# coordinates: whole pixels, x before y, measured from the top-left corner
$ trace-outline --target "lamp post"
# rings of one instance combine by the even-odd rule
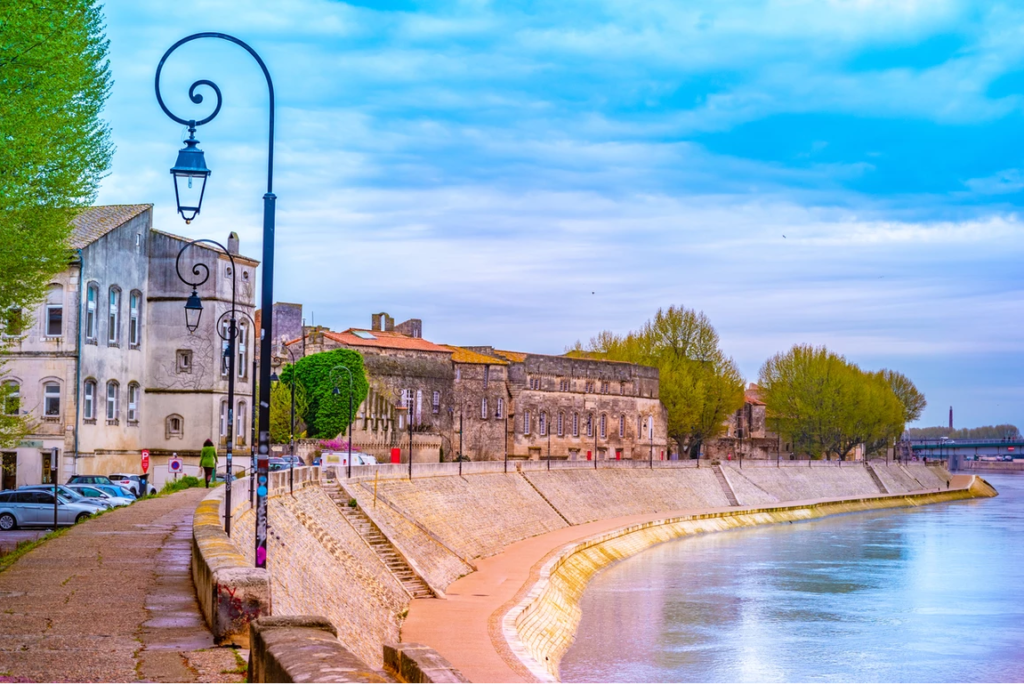
[[[509,414],[506,410],[504,420],[504,441],[503,439],[504,446],[504,472],[507,473],[508,465],[508,428]],[[513,427],[514,429],[514,422]]]
[[[409,444],[409,480],[412,481],[413,466],[412,468],[413,460],[413,405],[411,395],[409,399],[408,412]]]
[[[253,381],[252,385],[251,404],[250,451],[249,486],[249,495],[250,507],[252,506],[254,493],[254,483],[256,475],[256,446],[257,424],[257,387],[258,369],[257,362],[253,354],[252,373],[252,377]],[[256,327],[252,328],[255,332]]]
[[[267,189],[263,197],[262,309],[264,313],[260,338],[260,358],[266,360],[271,358],[275,216],[276,197],[273,192],[274,125],[275,103],[273,82],[264,61],[249,45],[237,38],[223,33],[204,32],[191,35],[177,41],[162,56],[155,74],[155,92],[160,107],[170,119],[189,128],[190,137],[171,171],[174,178],[178,210],[187,223],[200,213],[206,181],[210,174],[201,151],[197,148],[194,133],[196,128],[211,121],[221,110],[222,99],[219,87],[207,79],[196,80],[189,88],[189,99],[196,104],[202,103],[204,97],[195,91],[198,86],[210,87],[216,96],[216,104],[212,114],[200,120],[179,118],[165,106],[160,93],[160,76],[164,63],[172,52],[182,45],[198,39],[209,38],[224,40],[240,46],[252,56],[261,68],[267,83],[269,98]],[[270,439],[270,363],[263,363],[260,368],[259,389],[259,440],[257,464],[257,496],[255,546],[256,567],[265,568],[267,560],[267,488]],[[198,180],[199,188],[194,187]]]
[[[215,329],[218,336],[228,344],[223,355],[227,357],[228,397],[226,436],[225,516],[224,523],[226,535],[231,536],[233,442],[235,389],[235,357],[238,332],[236,317],[237,312],[236,291],[237,270],[233,255],[219,242],[209,239],[198,239],[186,243],[178,253],[175,264],[177,275],[181,281],[193,289],[185,305],[186,328],[194,334],[200,323],[203,308],[197,289],[208,281],[211,275],[209,267],[205,263],[199,262],[193,264],[190,270],[192,279],[181,271],[181,259],[186,250],[195,245],[203,245],[210,249],[219,247],[220,253],[227,256],[231,264],[231,301],[230,310],[225,314],[229,316],[227,335],[221,330],[220,319],[215,323]]]
[[[348,422],[347,426],[348,432],[348,449],[347,472],[347,478],[351,480],[352,458],[352,431],[353,413],[352,400],[354,392],[354,380],[351,370],[343,364],[338,364],[331,369],[331,374],[333,385],[333,395],[339,395],[340,393],[337,382],[334,378],[335,373],[339,371],[343,371],[347,373],[349,383],[348,404]]]

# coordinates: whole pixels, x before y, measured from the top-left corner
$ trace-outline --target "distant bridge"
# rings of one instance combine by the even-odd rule
[[[979,459],[985,457],[1024,458],[1024,438],[1019,437],[1011,439],[965,439],[961,440],[921,439],[906,441],[914,456],[932,459],[948,460],[950,469],[955,470],[959,468],[962,460]]]

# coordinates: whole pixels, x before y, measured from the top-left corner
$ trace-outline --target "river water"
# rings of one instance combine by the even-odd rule
[[[1024,682],[1024,475],[985,476],[1001,494],[996,498],[838,516],[797,524],[769,526],[680,539],[653,548],[600,571],[584,594],[578,638],[561,663],[561,678],[568,682]]]

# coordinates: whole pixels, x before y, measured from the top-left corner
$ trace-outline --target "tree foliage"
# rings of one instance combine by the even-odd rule
[[[270,412],[270,424],[271,442],[278,444],[289,443],[291,434],[291,415],[292,389],[289,383],[280,381],[273,384],[271,389]],[[304,417],[308,412],[308,401],[302,383],[296,382],[295,387],[295,439],[306,437],[307,428]]]
[[[99,116],[111,85],[101,9],[90,0],[21,0],[0,2],[0,246],[0,313],[30,307],[41,299],[49,279],[66,268],[69,260],[68,244],[73,216],[94,199],[99,182],[109,166],[112,152],[109,129]],[[0,420],[0,446],[14,446],[27,429],[22,419],[6,417]]]
[[[959,439],[969,439],[973,440],[988,439],[1019,439],[1021,434],[1017,426],[1009,424],[983,426],[974,428],[950,429],[946,426],[909,428],[907,432],[910,438],[919,439],[935,439],[946,437],[954,440]]]
[[[366,398],[369,387],[365,375],[362,356],[358,352],[344,349],[337,349],[303,357],[294,364],[285,366],[280,376],[282,382],[290,384],[294,374],[297,385],[301,385],[308,405],[302,415],[308,437],[334,438],[346,431],[349,421],[349,387],[348,374],[343,370],[333,371],[336,366],[344,366],[352,372],[352,406],[353,417],[359,406]]]
[[[923,407],[924,398],[903,375],[892,371],[866,372],[824,347],[797,345],[787,352],[774,355],[763,364],[759,377],[761,397],[766,404],[768,428],[793,444],[793,450],[817,458],[830,454],[844,460],[858,444],[864,443],[869,451],[882,447],[902,434],[908,416]],[[893,389],[893,380],[897,376],[907,398],[917,398],[907,407]]]
[[[682,307],[671,306],[666,310],[661,309],[637,331],[620,336],[608,331],[600,332],[585,349],[579,342],[568,354],[636,363],[658,367],[660,400],[667,410],[667,435],[685,452],[696,458],[703,442],[725,431],[725,419],[743,405],[743,380],[734,362],[719,347],[719,336],[704,313]]]

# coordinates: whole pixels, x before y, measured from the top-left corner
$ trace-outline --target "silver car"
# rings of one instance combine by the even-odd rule
[[[23,489],[21,490],[0,492],[0,530],[10,530],[16,527],[31,526],[52,526],[54,521],[54,500],[53,493],[39,490]],[[71,525],[79,522],[102,509],[90,504],[69,502],[58,495],[57,502],[57,525]]]
[[[108,492],[100,486],[84,484],[72,484],[65,487],[71,490],[75,491],[83,497],[108,503],[114,507],[126,506],[132,503],[135,499],[121,496],[116,496]]]
[[[96,498],[88,497],[72,489],[66,485],[62,486],[58,484],[58,494],[65,500],[72,503],[83,503],[97,506],[100,510],[111,509],[115,506],[105,498]],[[29,485],[18,488],[20,490],[31,490],[53,492],[53,485],[46,485],[39,484],[35,485]]]

